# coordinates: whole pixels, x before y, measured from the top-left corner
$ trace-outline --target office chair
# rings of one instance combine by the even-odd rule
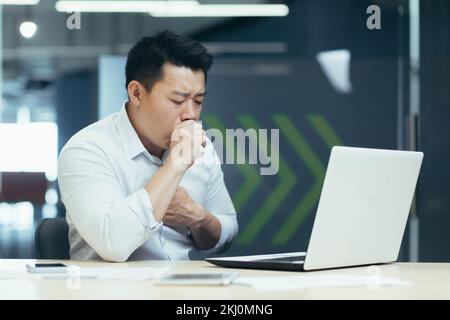
[[[69,251],[70,247],[68,237],[68,226],[65,218],[50,218],[41,220],[36,228],[35,235],[35,243],[37,258],[40,259],[70,259]]]

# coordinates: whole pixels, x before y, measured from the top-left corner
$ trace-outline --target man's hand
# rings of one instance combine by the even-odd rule
[[[175,194],[164,216],[163,223],[181,232],[186,231],[185,227],[191,231],[191,235],[198,248],[204,250],[212,248],[219,240],[221,232],[221,225],[217,218],[215,217],[189,196],[183,187],[177,187]]]
[[[203,153],[203,148],[206,144],[206,136],[201,124],[196,122],[193,120],[189,120],[183,122],[176,126],[171,136],[171,141],[169,147],[169,160],[174,168],[183,172],[187,170],[195,161],[197,159],[201,157]]]
[[[189,227],[201,222],[206,218],[206,211],[201,209],[199,205],[191,198],[184,188],[180,187],[177,187],[176,191],[167,210],[163,219],[164,224],[173,227]]]
[[[173,198],[175,203],[179,204],[186,199],[187,193],[180,196],[173,196],[185,172],[203,153],[203,148],[206,144],[206,136],[201,124],[193,120],[187,120],[177,125],[172,133],[168,157],[160,169],[156,171],[146,188],[153,206],[153,214],[157,221],[162,221]],[[175,219],[185,219],[180,216]],[[200,211],[196,207],[195,212]],[[182,206],[186,207],[186,203]],[[183,199],[178,201],[178,198]],[[188,210],[184,210],[182,213]]]

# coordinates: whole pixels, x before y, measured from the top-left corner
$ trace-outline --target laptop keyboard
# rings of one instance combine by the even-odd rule
[[[297,263],[304,262],[305,258],[304,254],[300,256],[292,256],[276,258],[263,259],[259,259],[256,261],[273,262],[286,262]]]

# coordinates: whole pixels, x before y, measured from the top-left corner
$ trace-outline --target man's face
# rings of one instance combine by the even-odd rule
[[[200,116],[205,95],[205,76],[203,71],[194,71],[186,67],[181,67],[166,63],[163,67],[163,77],[153,85],[151,91],[144,95],[138,112],[141,133],[156,146],[163,149],[168,148],[170,142],[171,134],[175,127],[183,121],[190,120],[198,120]]]

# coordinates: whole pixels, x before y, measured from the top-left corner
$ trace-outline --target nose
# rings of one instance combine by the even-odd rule
[[[192,120],[198,120],[198,112],[195,107],[192,99],[188,99],[185,103],[182,110],[181,117],[181,121]]]

